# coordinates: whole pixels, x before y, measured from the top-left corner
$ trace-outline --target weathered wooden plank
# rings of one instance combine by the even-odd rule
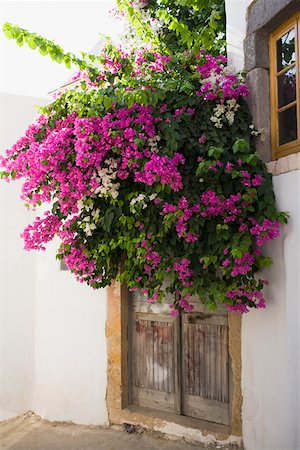
[[[134,322],[132,362],[135,372],[133,384],[138,387],[145,387],[163,391],[167,391],[171,389],[174,393],[174,362],[173,358],[174,348],[174,324],[160,321],[142,320],[136,318]]]
[[[197,396],[186,394],[184,415],[191,417],[222,424],[228,425],[229,421],[229,403],[222,403],[215,400],[205,398],[201,398]]]
[[[194,391],[195,395],[199,396],[200,394],[200,361],[199,342],[200,336],[198,326],[197,324],[196,327],[197,332],[195,333],[194,342],[194,364],[195,382],[195,386]]]
[[[178,415],[182,413],[182,386],[183,382],[182,371],[182,362],[181,357],[182,353],[181,344],[182,346],[181,331],[181,315],[175,319],[173,329],[172,327],[173,339],[173,346],[171,349],[173,356],[174,354],[173,365],[173,369],[172,373],[174,374],[173,384],[173,388],[174,394],[174,401],[175,411]]]
[[[201,302],[197,296],[193,296],[189,299],[189,303],[191,303],[194,307],[193,313],[202,312],[209,314],[213,314],[215,316],[221,315],[225,315],[225,317],[228,313],[227,308],[223,305],[220,304],[216,310],[211,311],[202,303]]]
[[[147,324],[147,329],[145,346],[143,349],[143,351],[145,355],[146,362],[145,379],[145,386],[149,387],[153,387],[153,355],[152,348],[153,334],[153,330],[148,321]]]
[[[184,346],[185,356],[186,354],[185,363],[185,383],[186,381],[185,392],[190,394],[191,390],[190,373],[191,369],[190,354],[190,344],[189,327],[184,325],[183,324],[183,328],[184,344],[186,341],[187,345]]]
[[[154,382],[153,389],[158,390],[159,390],[158,375],[157,365],[158,363],[158,348],[157,331],[156,327],[154,328],[153,329],[153,343],[154,347],[153,360],[154,378]]]
[[[195,321],[185,320],[183,324],[183,353],[184,357],[183,364],[184,379],[183,400],[183,414],[201,419],[209,420],[214,422],[228,424],[229,399],[228,386],[228,329],[227,325],[223,325],[223,318],[220,325],[220,316],[216,318],[216,324],[203,323],[203,320]]]
[[[216,379],[216,396],[217,400],[222,401],[222,391],[221,376],[221,372],[222,362],[220,361],[221,355],[221,345],[222,327],[218,327],[216,331],[217,335],[216,344],[216,371],[215,375]]]
[[[207,325],[201,325],[203,328],[205,335],[205,342],[204,355],[206,366],[205,379],[206,377],[206,387],[205,398],[210,398],[211,394],[211,385],[210,378],[211,368],[209,354],[210,356],[210,342],[211,344],[210,337],[210,327]]]
[[[163,327],[161,337],[162,352],[163,370],[162,382],[161,385],[161,390],[165,392],[168,392],[167,384],[168,374],[169,376],[168,358],[167,349],[168,331],[167,324]]]
[[[204,397],[205,397],[206,389],[206,379],[205,375],[206,371],[205,350],[205,333],[201,326],[197,324],[197,328],[199,335],[199,350],[200,370],[200,383],[199,396]]]
[[[135,317],[140,320],[150,321],[168,323],[174,323],[174,318],[173,318],[169,315],[148,313],[140,312],[135,312]]]
[[[174,385],[175,381],[176,359],[176,352],[174,348],[175,341],[174,336],[174,325],[168,323],[168,332],[169,336],[168,341],[168,366],[170,369],[170,375],[168,378],[168,387],[167,391],[168,393],[173,392],[175,392],[175,387]]]
[[[199,312],[200,313],[196,313],[185,315],[184,315],[183,319],[183,323],[197,324],[214,325],[227,325],[228,321],[227,316],[221,315],[215,316],[211,313],[207,313],[208,318],[207,316],[205,319],[205,313]]]
[[[211,366],[210,364],[211,370],[210,376],[211,384],[211,399],[216,399],[217,397],[216,388],[216,367],[217,363],[216,356],[216,341],[217,335],[216,337],[217,328],[214,324],[213,326],[212,324],[210,332],[211,348],[210,356]]]
[[[161,391],[155,391],[151,389],[141,388],[132,387],[133,392],[133,396],[136,400],[136,404],[139,406],[144,407],[157,409],[165,411],[173,412],[175,411],[174,402],[174,394],[168,394]]]
[[[221,399],[224,403],[229,401],[229,366],[228,343],[228,328],[226,327],[222,327],[221,334],[221,355],[220,360],[222,375],[221,380],[222,390],[222,394]]]

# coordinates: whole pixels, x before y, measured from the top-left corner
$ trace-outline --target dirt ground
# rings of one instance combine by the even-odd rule
[[[0,450],[92,450],[94,449],[101,450],[182,450],[211,449],[222,448],[222,450],[229,450],[229,447],[204,447],[200,445],[194,445],[180,441],[169,440],[152,434],[147,432],[140,433],[117,430],[100,428],[95,426],[91,427],[66,423],[56,423],[48,422],[31,413],[28,413],[11,420],[0,423]]]

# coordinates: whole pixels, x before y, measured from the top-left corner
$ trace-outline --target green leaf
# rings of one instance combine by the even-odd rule
[[[36,49],[37,46],[36,45],[34,37],[30,36],[29,35],[26,39],[26,42],[28,46],[32,49]]]
[[[219,147],[210,147],[208,151],[208,155],[211,157],[214,157],[215,159],[219,159],[222,154],[224,153],[224,149],[223,149]]]
[[[14,34],[13,31],[12,26],[11,24],[6,22],[6,24],[5,22],[2,29],[4,33],[8,39],[12,39],[14,38]]]
[[[204,256],[203,259],[204,265],[207,266],[210,264],[211,260],[210,256]]]
[[[233,152],[236,153],[245,153],[250,150],[250,146],[249,142],[244,139],[237,139],[234,144],[233,147]]]
[[[55,214],[56,214],[56,213],[59,209],[59,202],[55,202],[53,205],[52,209],[52,213]]]
[[[104,95],[103,99],[103,103],[106,110],[110,109],[113,103],[113,100],[109,97],[106,95]]]
[[[67,57],[64,57],[63,61],[64,61],[66,68],[70,69],[71,67],[71,62],[70,57],[66,56]]]
[[[41,45],[39,48],[39,50],[40,54],[44,56],[48,54],[48,51],[46,45]]]
[[[10,173],[9,175],[9,172],[5,171],[1,171],[3,172],[0,172],[0,178],[3,179],[1,178],[5,178],[9,177]]]
[[[22,34],[20,34],[18,38],[16,40],[17,45],[22,46],[23,46],[24,42],[24,38]]]
[[[107,209],[103,218],[103,222],[104,228],[108,231],[109,231],[114,217],[114,211],[110,209]]]
[[[208,161],[204,160],[200,162],[196,171],[196,176],[200,176],[202,174],[207,172],[209,167],[211,163],[211,161]]]
[[[238,248],[234,248],[231,250],[231,254],[232,256],[237,258],[240,259],[242,258],[243,254],[242,250]]]

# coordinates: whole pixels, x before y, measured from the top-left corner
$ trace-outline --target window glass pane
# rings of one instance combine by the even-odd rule
[[[278,40],[276,44],[277,52],[277,70],[278,72],[291,64],[295,62],[295,33],[294,29],[292,29]]]
[[[293,141],[297,139],[297,123],[296,110],[296,106],[294,106],[278,114],[279,128],[279,146]]]
[[[292,102],[296,99],[296,68],[294,67],[278,77],[278,106],[279,108]]]

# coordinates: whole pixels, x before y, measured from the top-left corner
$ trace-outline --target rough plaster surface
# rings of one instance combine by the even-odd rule
[[[107,373],[105,328],[106,310],[106,289],[93,290],[86,285],[77,282],[74,276],[68,271],[61,271],[59,262],[54,259],[59,243],[55,241],[48,245],[47,251],[38,253],[35,283],[36,306],[35,311],[35,339],[34,392],[32,410],[48,420],[70,420],[76,423],[104,425],[107,421],[107,414],[105,401]]]
[[[0,420],[4,420],[26,411],[29,409],[32,396],[32,387],[34,356],[34,310],[35,306],[34,285],[36,254],[23,251],[23,243],[19,236],[24,227],[33,219],[33,213],[27,212],[19,199],[21,184],[17,182],[8,184],[2,181],[0,188],[0,308]],[[35,118],[36,114],[32,106],[40,100],[24,96],[20,97],[7,94],[0,94],[0,150],[1,154],[14,143],[17,137],[23,133],[28,124]],[[16,118],[16,110],[18,110],[18,118]]]
[[[246,27],[245,12],[247,7],[249,3],[249,0],[226,0],[225,4],[227,21],[226,22],[227,49],[228,57],[228,64],[233,67],[238,71],[243,69],[244,65],[244,61],[243,42],[246,31]]]
[[[266,246],[264,252],[273,258],[274,264],[261,275],[271,283],[265,290],[265,296],[267,300],[267,307],[265,311],[252,311],[243,318],[242,341],[243,438],[246,450],[295,450],[300,448],[299,406],[300,402],[300,359],[299,355],[300,339],[299,327],[300,317],[299,301],[300,295],[300,284],[299,280],[300,266],[299,260],[300,250],[300,171],[296,170],[273,177],[273,181],[278,208],[289,212],[290,218],[288,225],[282,227],[282,237]]]

